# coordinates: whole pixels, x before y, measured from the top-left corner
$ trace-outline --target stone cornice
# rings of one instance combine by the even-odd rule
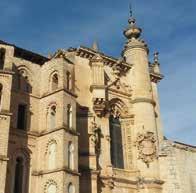
[[[125,43],[125,47],[123,51],[122,50],[122,55],[123,55],[130,49],[136,49],[134,48],[144,49],[148,54],[149,52],[149,50],[147,45],[144,40],[140,39],[136,39],[135,38],[128,40],[126,44]]]
[[[90,88],[91,92],[93,89],[105,89],[107,87],[104,85],[91,85]]]
[[[14,75],[16,73],[14,72],[9,69],[2,69],[4,70],[0,70],[0,74],[5,74]]]
[[[5,110],[1,110],[0,113],[0,117],[1,115],[6,116],[12,116],[12,113],[8,112],[10,111]]]
[[[80,173],[78,171],[69,169],[68,167],[62,167],[64,168],[59,168],[52,170],[44,170],[36,171],[32,171],[32,175],[35,176],[40,176],[53,173],[62,172],[66,172],[73,175],[80,176]]]
[[[148,103],[152,104],[154,107],[156,104],[156,103],[153,99],[145,98],[136,98],[131,101],[132,104],[137,103],[145,102]]]
[[[8,157],[4,155],[0,155],[0,162],[3,161],[7,161],[5,162],[9,161],[9,158]]]
[[[150,71],[150,77],[152,82],[157,83],[161,81],[159,80],[161,80],[165,77],[161,74],[159,74],[152,71]]]
[[[41,99],[46,97],[52,95],[61,91],[63,91],[72,96],[76,98],[77,98],[77,95],[73,92],[69,90],[62,88],[58,89],[56,91],[50,92],[44,94],[40,97],[39,98]]]
[[[82,46],[77,49],[77,56],[79,56],[83,58],[86,58],[90,60],[93,59],[94,56],[98,54],[103,58],[103,61],[104,65],[109,66],[111,67],[116,66],[118,59],[114,58],[110,56],[106,56],[104,53],[98,52],[92,49],[85,47]],[[118,64],[122,70],[126,72],[131,69],[132,65],[125,62],[121,62],[123,63],[118,63]]]
[[[44,131],[40,133],[39,132],[39,137],[41,137],[49,134],[60,130],[63,130],[73,135],[77,136],[81,135],[74,129],[70,129],[66,126],[62,126],[60,127],[59,127],[49,131]]]
[[[196,146],[194,146],[187,144],[182,143],[174,141],[173,144],[172,142],[173,147],[183,150],[196,153]]]
[[[38,99],[42,99],[49,96],[59,92],[63,91],[68,94],[76,98],[79,96],[75,95],[77,94],[64,88],[60,88],[52,92],[48,92],[41,95],[43,96],[38,96],[37,94],[37,96],[33,94],[29,93],[23,92],[20,91],[19,93],[18,90],[14,89],[12,89],[12,91],[18,94],[20,94],[26,96],[27,96]]]
[[[123,97],[123,96],[127,98],[129,98],[133,95],[130,93],[121,91],[116,89],[111,88],[107,88],[109,89],[107,90],[113,94],[117,95],[121,97]]]
[[[73,129],[69,129],[65,126],[61,126],[63,127],[59,127],[52,130],[40,132],[32,131],[24,131],[19,129],[13,128],[10,130],[11,134],[19,135],[21,136],[28,137],[26,136],[36,137],[40,137],[53,133],[57,131],[64,130],[64,131],[69,133],[75,136],[79,136],[80,135],[77,131]]]

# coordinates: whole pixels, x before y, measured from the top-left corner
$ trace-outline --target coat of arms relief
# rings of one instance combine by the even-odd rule
[[[153,132],[147,132],[143,134],[138,134],[136,142],[138,150],[138,159],[141,159],[149,168],[149,163],[155,161],[153,160],[157,158],[156,149],[156,140]]]

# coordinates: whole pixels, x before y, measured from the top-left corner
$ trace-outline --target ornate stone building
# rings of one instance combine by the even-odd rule
[[[0,193],[123,193],[196,193],[196,147],[171,141],[164,138],[161,129],[160,112],[157,85],[163,76],[160,72],[158,53],[154,53],[154,62],[149,62],[149,50],[145,41],[140,38],[142,30],[137,26],[134,18],[130,17],[128,27],[124,32],[127,41],[122,52],[122,58],[117,59],[100,52],[96,44],[91,48],[83,47],[58,50],[55,54],[49,57],[39,55],[0,40]]]

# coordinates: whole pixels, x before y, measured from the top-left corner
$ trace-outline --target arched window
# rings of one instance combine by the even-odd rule
[[[23,184],[24,178],[23,180],[24,172],[24,161],[22,157],[18,157],[16,160],[15,173],[14,188],[14,193],[23,193]]]
[[[71,183],[69,183],[68,188],[68,193],[75,193],[75,188],[73,184]]]
[[[27,126],[27,105],[23,104],[19,104],[18,107],[17,122],[17,128],[22,130],[26,130]]]
[[[1,111],[2,103],[2,98],[3,90],[3,86],[0,82],[0,109]]]
[[[57,146],[55,142],[51,142],[53,143],[49,144],[48,149],[48,168],[51,169],[55,169],[56,163],[56,148],[57,150],[56,146]]]
[[[73,116],[72,107],[69,103],[67,106],[67,125],[69,129],[71,129],[73,125],[72,124],[73,120]]]
[[[51,86],[51,90],[54,91],[58,89],[58,85],[59,81],[58,76],[56,73],[52,76],[52,81],[51,79],[52,83]]]
[[[31,92],[29,80],[29,74],[26,69],[20,69],[18,74],[16,78],[17,87],[20,91],[20,89],[25,92]]]
[[[49,121],[48,119],[49,123],[49,129],[55,129],[56,125],[56,106],[52,106],[49,111]]]
[[[5,52],[6,52],[4,48],[0,48],[0,69],[3,69],[4,68],[5,58]]]
[[[56,193],[57,189],[56,185],[55,184],[51,184],[48,186],[47,193]]]
[[[72,86],[71,73],[68,71],[67,70],[66,77],[66,83],[67,85],[66,86],[67,90],[72,90]]]
[[[113,167],[118,168],[124,168],[123,150],[122,139],[122,134],[121,125],[118,117],[113,117],[115,116],[111,115],[109,120],[110,134],[111,139],[110,144],[111,160]]]
[[[74,168],[74,146],[72,142],[69,142],[68,147],[68,168],[73,170]]]

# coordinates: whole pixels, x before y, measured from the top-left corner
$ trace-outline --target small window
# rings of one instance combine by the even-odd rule
[[[68,168],[73,170],[74,168],[74,146],[72,142],[70,141],[68,145]]]
[[[72,107],[69,103],[67,106],[67,125],[69,129],[71,129],[73,125],[72,124],[73,118]]]
[[[48,116],[49,120],[48,119],[49,122],[49,129],[52,129],[50,130],[55,129],[56,125],[56,106],[52,106],[50,109],[49,114],[49,118]]]
[[[54,184],[50,184],[48,187],[47,193],[56,193],[57,189],[56,185]]]
[[[27,109],[26,105],[22,104],[21,103],[18,107],[18,113],[17,117],[18,115],[17,124],[17,128],[22,130],[26,130],[26,126],[27,116],[26,118],[27,114]]]
[[[4,68],[5,58],[5,50],[6,49],[2,48],[0,50],[0,69],[3,69]]]
[[[52,86],[51,84],[52,89],[51,87],[52,91],[54,91],[58,89],[58,84],[59,82],[57,73],[56,75],[55,73],[52,77]]]
[[[75,188],[73,184],[71,182],[68,186],[68,193],[75,193]]]
[[[71,73],[68,71],[67,70],[66,77],[66,83],[67,85],[66,86],[67,90],[72,90],[72,86]]]
[[[20,70],[18,74],[16,76],[16,83],[17,89],[28,93],[32,92],[30,84],[28,72],[24,69],[23,69],[21,70]]]
[[[56,142],[55,144],[54,142],[50,144],[48,148],[48,168],[50,169],[54,169],[56,165]]]
[[[0,109],[1,111],[2,103],[2,98],[3,90],[3,86],[4,85],[0,84]]]

